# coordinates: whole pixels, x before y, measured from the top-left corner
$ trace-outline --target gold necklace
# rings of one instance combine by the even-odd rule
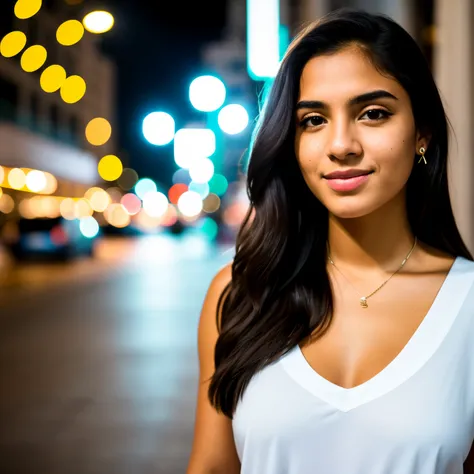
[[[398,269],[385,281],[377,288],[373,292],[366,296],[362,296],[359,301],[361,306],[364,308],[368,308],[368,304],[367,300],[387,284],[390,279],[401,270],[406,263],[410,257],[417,244],[417,237],[416,237],[413,245],[409,252],[402,262]],[[334,267],[351,285],[354,289],[358,292],[352,284],[337,267],[333,261],[331,257],[329,251],[329,247],[327,251],[328,253],[328,258],[330,262]]]

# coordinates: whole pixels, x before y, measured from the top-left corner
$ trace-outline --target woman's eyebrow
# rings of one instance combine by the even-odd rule
[[[389,92],[385,90],[375,90],[357,96],[349,99],[348,104],[350,106],[357,105],[372,101],[383,98],[386,98],[394,100],[398,100],[398,98]],[[303,101],[299,101],[296,106],[296,110],[303,109],[327,109],[328,105],[322,101],[305,100]]]

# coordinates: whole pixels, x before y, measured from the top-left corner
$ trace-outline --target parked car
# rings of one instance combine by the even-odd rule
[[[94,251],[94,238],[85,237],[81,232],[78,220],[67,220],[61,217],[56,218],[43,218],[29,219],[21,218],[15,223],[10,222],[9,224],[15,226],[15,231],[9,230],[9,237],[5,243],[15,258],[19,260],[23,260],[41,258],[63,260],[67,260],[79,256],[92,256]]]

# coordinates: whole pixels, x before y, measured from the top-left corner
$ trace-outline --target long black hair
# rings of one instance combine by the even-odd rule
[[[330,324],[333,310],[333,297],[326,265],[327,259],[328,211],[310,191],[301,174],[294,151],[295,129],[295,107],[298,96],[300,76],[306,63],[315,56],[333,54],[350,45],[358,45],[380,72],[397,80],[410,96],[416,128],[431,137],[426,154],[428,165],[415,165],[407,184],[407,212],[412,231],[422,242],[453,255],[473,259],[460,235],[453,215],[448,188],[447,165],[448,143],[448,123],[439,93],[428,64],[417,44],[404,29],[388,17],[350,9],[342,9],[331,13],[320,21],[309,26],[293,41],[283,59],[261,114],[252,145],[247,173],[247,191],[250,202],[250,208],[237,236],[236,253],[232,265],[232,279],[220,296],[217,317],[219,335],[215,348],[215,370],[209,388],[209,398],[214,407],[231,418],[238,402],[253,375],[314,333],[322,336]]]

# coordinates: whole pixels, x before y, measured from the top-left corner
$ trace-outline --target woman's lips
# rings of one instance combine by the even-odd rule
[[[367,182],[369,178],[372,173],[367,174],[350,178],[325,178],[329,187],[335,191],[340,192],[345,192],[352,191],[356,189],[366,182]]]

